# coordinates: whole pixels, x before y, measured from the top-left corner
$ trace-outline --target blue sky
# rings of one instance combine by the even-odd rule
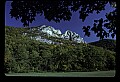
[[[30,24],[30,28],[32,26],[34,26],[45,25],[43,24],[48,25],[54,27],[56,29],[62,30],[61,31],[63,34],[66,30],[70,30],[74,32],[75,32],[81,36],[87,43],[90,42],[98,41],[100,39],[92,32],[91,31],[91,35],[90,37],[84,36],[84,33],[82,29],[83,26],[89,26],[87,25],[92,26],[93,24],[95,19],[99,19],[101,18],[105,19],[105,14],[108,13],[114,9],[111,7],[110,6],[108,3],[105,8],[105,11],[101,11],[101,12],[100,14],[92,13],[94,14],[89,14],[89,15],[83,23],[81,19],[79,19],[79,12],[74,12],[72,13],[72,17],[70,21],[62,21],[59,23],[57,23],[53,21],[50,22],[44,18],[44,15],[40,16],[38,15],[36,16],[36,20],[32,22],[34,23]],[[9,13],[11,8],[11,1],[6,1],[5,8],[5,25],[10,26],[19,27],[23,27],[23,24],[19,21],[21,20],[16,20],[15,18],[11,18]],[[111,37],[108,38],[112,39]],[[116,38],[117,37],[113,38],[116,39]]]

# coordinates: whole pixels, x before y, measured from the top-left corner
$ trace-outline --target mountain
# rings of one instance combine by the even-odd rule
[[[52,27],[51,26],[41,25],[43,26],[39,26],[31,29],[34,30],[37,28],[38,31],[40,32],[47,33],[48,36],[59,37],[60,34],[62,34],[60,30],[56,30]]]
[[[102,40],[101,40],[89,43],[91,45],[98,46],[99,47],[103,47],[105,49],[110,50],[115,52],[116,46],[116,40],[110,39],[104,39]]]
[[[57,43],[53,41],[49,38],[51,37],[54,37],[56,39],[61,39],[73,41],[79,43],[84,43],[86,42],[82,39],[84,38],[82,38],[76,33],[69,30],[67,30],[63,35],[62,32],[60,30],[56,29],[55,30],[52,26],[42,25],[40,26],[34,27],[30,27],[29,31],[28,29],[29,32],[29,34],[27,33],[27,32],[22,33],[25,35],[26,35],[28,34],[28,36],[30,34],[36,34],[35,36],[31,36],[32,39],[34,39],[38,40],[42,42],[45,42],[50,44],[54,43],[52,44]]]
[[[82,39],[77,33],[76,35],[76,33],[69,30],[67,30],[62,36],[62,38],[67,39],[71,41],[74,41],[78,43],[84,43],[83,37]]]
[[[101,47],[94,46],[89,44],[79,43],[72,41],[75,37],[70,37],[74,35],[78,36],[74,32],[68,31],[58,37],[63,36],[71,35],[68,37],[63,37],[66,38],[66,39],[50,36],[49,37],[47,33],[44,33],[40,30],[37,29],[41,27],[25,28],[18,28],[6,26],[5,29],[5,50],[4,61],[5,73],[31,73],[38,72],[36,73],[47,72],[78,72],[85,71],[83,72],[94,71],[100,71],[115,70],[115,52],[101,48]],[[57,33],[59,31],[56,31],[56,35]],[[48,45],[47,43],[48,41]]]

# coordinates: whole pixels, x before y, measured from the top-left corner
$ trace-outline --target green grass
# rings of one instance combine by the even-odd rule
[[[36,76],[49,77],[114,77],[115,75],[115,71],[113,70],[111,71],[102,71],[88,72],[53,72],[39,73],[16,73],[4,74],[7,76]]]

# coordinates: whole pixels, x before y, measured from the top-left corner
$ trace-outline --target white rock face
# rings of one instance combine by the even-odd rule
[[[49,36],[58,37],[60,37],[57,35],[62,34],[60,30],[56,30],[52,27],[50,26],[42,25],[41,27],[41,31],[48,34]]]
[[[70,40],[75,41],[78,43],[84,43],[83,37],[82,39],[77,33],[67,30],[65,33],[65,34],[62,35],[62,38]]]
[[[67,39],[72,41],[76,41],[78,43],[84,43],[86,42],[82,39],[84,38],[79,37],[81,36],[76,33],[69,30],[67,30],[63,35],[60,30],[57,30],[50,26],[43,25],[41,26],[36,27],[39,32],[41,32],[45,33],[49,36],[60,38]],[[49,44],[53,43],[57,43],[56,42],[52,42],[52,41],[44,38],[44,39],[40,37],[42,36],[36,36],[35,39],[41,41],[42,42],[51,43]],[[34,29],[35,31],[35,28]]]

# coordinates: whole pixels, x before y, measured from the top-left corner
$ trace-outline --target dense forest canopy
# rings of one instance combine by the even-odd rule
[[[108,39],[102,39],[104,40],[100,40],[95,42],[91,42],[88,44],[94,45],[99,47],[103,47],[105,49],[110,50],[116,52],[116,40]]]
[[[119,1],[101,1],[97,0],[95,1],[81,0],[77,1],[75,0],[71,0],[69,3],[67,0],[64,0],[60,1],[63,4],[54,8],[57,8],[56,9],[60,7],[63,8],[63,14],[61,14],[60,16],[59,12],[55,14],[59,14],[54,16],[50,14],[45,14],[45,12],[49,11],[49,13],[51,13],[50,10],[52,10],[53,11],[51,7],[45,5],[50,2],[51,3],[54,3],[54,1],[51,2],[48,0],[43,0],[45,1],[40,0],[41,3],[40,4],[42,3],[42,5],[39,5],[39,1],[35,2],[30,1],[30,4],[29,2],[21,1],[13,1],[12,6],[11,13],[10,11],[11,16],[17,18],[15,19],[22,18],[21,21],[26,26],[27,24],[28,26],[31,21],[31,24],[34,19],[35,21],[34,17],[36,16],[36,13],[41,14],[39,15],[44,14],[45,18],[50,21],[54,19],[56,21],[62,20],[62,19],[66,20],[70,20],[71,16],[70,18],[71,15],[68,9],[70,8],[68,6],[71,4],[73,9],[73,11],[77,11],[80,10],[80,19],[83,19],[84,22],[84,19],[90,14],[88,13],[92,13],[92,11],[96,11],[98,14],[102,9],[103,11],[105,6],[108,2],[109,3],[115,8],[116,8],[115,10],[107,14],[106,15],[106,20],[101,19],[103,18],[93,21],[96,23],[94,23],[92,28],[89,26],[84,26],[83,29],[84,33],[85,31],[85,35],[90,36],[90,30],[94,31],[94,32],[98,38],[99,36],[101,40],[102,39],[105,37],[108,37],[110,34],[110,32],[112,37],[114,37],[117,33],[117,37],[120,37],[119,30],[120,32],[119,24],[116,23],[120,21],[119,17],[117,17],[119,14],[118,10],[119,11],[118,7]],[[119,67],[120,61],[120,54],[119,49],[120,45],[118,44],[116,49],[117,53],[116,58],[116,76],[119,77],[120,71],[120,65]],[[109,31],[107,32],[105,31],[103,27],[107,28]],[[64,15],[62,15],[66,13],[70,16],[68,16]],[[19,9],[21,13],[17,13],[17,12]],[[117,38],[116,42],[120,42]],[[58,1],[60,0],[56,1],[58,3],[60,2]],[[20,6],[21,4],[25,6]],[[17,5],[14,4],[18,3],[17,4]],[[53,5],[51,6],[56,6],[54,5]],[[72,2],[72,5],[71,3],[70,2]],[[30,9],[30,14],[29,12]],[[38,10],[37,12],[35,11]]]
[[[101,47],[94,46],[89,44],[81,43],[77,43],[74,45],[71,44],[73,43],[69,41],[59,40],[64,42],[64,44],[51,44],[43,43],[39,41],[33,39],[32,40],[28,34],[28,36],[24,36],[23,34],[24,32],[28,32],[29,29],[25,28],[17,28],[6,26],[5,29],[5,60],[4,64],[6,69],[5,68],[5,73],[17,73],[36,72],[44,72],[49,71],[53,72],[70,71],[91,71],[114,70],[115,68],[115,53],[116,52],[105,49],[104,49]],[[33,33],[31,33],[31,36],[35,34]],[[103,43],[102,45],[104,45]]]

